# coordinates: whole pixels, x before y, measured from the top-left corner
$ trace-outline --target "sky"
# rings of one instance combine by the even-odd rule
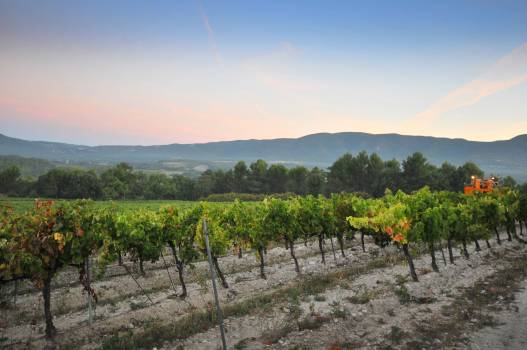
[[[297,137],[313,133],[350,131],[434,136],[486,141],[511,138],[527,131],[527,0],[413,1],[290,1],[124,0],[56,1],[0,0],[0,134],[32,140],[47,140],[90,145],[191,143],[239,139]]]

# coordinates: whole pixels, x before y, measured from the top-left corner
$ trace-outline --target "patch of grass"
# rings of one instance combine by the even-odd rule
[[[291,347],[289,347],[289,350],[308,350],[311,348],[306,345],[302,344],[297,344]]]
[[[410,303],[412,299],[412,297],[409,293],[407,287],[403,284],[395,287],[394,292],[394,294],[398,297],[400,304],[404,305]]]
[[[131,310],[136,311],[134,310],[138,310],[146,307],[149,305],[144,301],[139,301],[137,302],[131,301],[129,304]]]
[[[314,301],[319,302],[323,302],[327,300],[327,298],[323,295],[318,294],[314,296]]]
[[[407,336],[407,333],[397,326],[392,326],[390,332],[384,337],[388,340],[393,344],[399,345],[400,344],[402,339]]]
[[[352,350],[362,348],[364,348],[364,344],[363,341],[359,340],[360,341],[338,343],[340,342],[338,342],[329,344],[325,349],[328,350]]]
[[[117,334],[104,339],[102,348],[105,350],[120,349],[133,349],[150,348],[161,345],[165,341],[169,341],[177,339],[185,339],[195,334],[206,331],[217,325],[216,314],[213,308],[209,308],[205,310],[196,311],[189,314],[174,322],[167,324],[157,321],[153,321],[145,325],[144,329],[136,333],[126,334]],[[223,308],[224,317],[237,317],[245,315],[257,309],[262,310],[272,306],[275,302],[272,295],[260,295],[253,298],[235,304],[227,305]],[[128,339],[120,339],[124,337]]]
[[[243,339],[236,343],[233,348],[236,350],[242,350],[247,348],[248,344],[250,341],[250,339],[245,338],[247,339]]]
[[[293,331],[297,330],[296,329],[292,324],[286,323],[280,327],[269,330],[264,332],[261,337],[263,343],[267,345],[275,344],[276,343],[282,338],[286,336]]]
[[[62,292],[59,298],[57,298],[55,305],[56,314],[61,315],[62,315],[68,312],[69,309],[67,304],[67,300],[65,297],[66,292]]]
[[[234,281],[234,283],[239,283],[249,281],[251,280],[251,278],[242,276],[237,276]]]
[[[347,301],[353,304],[365,304],[369,302],[375,297],[376,293],[372,290],[368,290],[366,287],[360,289],[357,293],[352,296],[346,298]]]
[[[120,334],[104,338],[102,346],[102,350],[118,350],[131,349],[135,347],[133,340],[133,332],[129,330],[129,331],[125,332],[121,332]]]
[[[349,313],[348,310],[341,306],[340,302],[336,301],[335,301],[330,304],[331,310],[330,312],[333,318],[339,318],[346,319]]]
[[[395,282],[398,285],[402,285],[408,282],[409,280],[410,279],[406,276],[400,275],[401,274],[397,274],[394,276]]]
[[[299,331],[306,330],[312,330],[320,328],[323,324],[329,322],[331,318],[320,316],[318,316],[314,315],[316,316],[308,316],[299,321],[298,322],[298,329]]]
[[[431,297],[419,297],[413,296],[409,293],[408,289],[405,284],[408,280],[407,278],[400,275],[395,275],[396,282],[396,286],[394,286],[394,294],[398,297],[400,304],[404,305],[409,303],[424,304],[432,303],[436,301],[436,299]]]
[[[300,305],[300,301],[297,299],[292,299],[289,303],[287,307],[289,313],[289,317],[294,319],[298,319],[301,315],[303,311]]]

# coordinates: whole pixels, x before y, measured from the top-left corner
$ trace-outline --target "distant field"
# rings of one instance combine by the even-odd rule
[[[145,209],[156,210],[162,207],[171,206],[177,206],[183,208],[189,207],[199,202],[193,201],[167,200],[118,200],[116,201],[95,201],[97,207],[103,208],[104,207],[108,207],[113,205],[125,211],[130,210]],[[12,207],[17,212],[21,212],[29,210],[34,206],[35,198],[0,198],[0,206],[5,205]],[[215,202],[211,205],[223,205],[228,204],[227,202]],[[62,199],[57,201],[63,201]]]

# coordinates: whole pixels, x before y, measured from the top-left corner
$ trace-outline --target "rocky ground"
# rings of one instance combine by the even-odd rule
[[[515,302],[503,311],[494,314],[497,323],[497,327],[488,327],[476,332],[470,336],[470,349],[479,350],[503,349],[518,350],[522,350],[527,349],[527,279],[521,283],[521,289],[514,294]]]
[[[239,259],[234,255],[221,258],[220,263],[226,273],[230,288],[219,290],[224,313],[229,349],[436,349],[440,348],[507,349],[523,349],[525,344],[526,295],[521,288],[527,275],[527,249],[518,243],[506,241],[500,246],[491,241],[492,248],[476,252],[471,248],[469,260],[456,254],[455,264],[444,264],[439,252],[440,273],[432,272],[428,254],[422,254],[415,259],[420,282],[411,282],[402,253],[393,247],[382,250],[368,241],[364,253],[356,241],[350,242],[343,258],[338,252],[333,257],[328,240],[326,264],[321,264],[317,244],[297,245],[297,251],[302,271],[300,277],[296,273],[288,252],[280,246],[270,250],[267,255],[266,280],[260,278],[256,258],[250,253]],[[100,297],[93,326],[87,325],[86,299],[76,281],[75,271],[67,271],[58,276],[52,296],[54,321],[59,333],[54,342],[46,341],[43,336],[41,295],[27,285],[19,285],[16,307],[12,305],[12,291],[4,290],[0,334],[0,348],[33,348],[94,349],[102,347],[109,349],[145,348],[170,349],[216,349],[220,347],[219,329],[215,326],[214,311],[206,262],[199,262],[194,269],[187,271],[189,295],[184,301],[178,298],[175,291],[180,292],[176,271],[169,265],[171,282],[163,262],[148,266],[146,277],[135,275],[148,298],[121,266],[111,266],[106,275],[93,283]]]

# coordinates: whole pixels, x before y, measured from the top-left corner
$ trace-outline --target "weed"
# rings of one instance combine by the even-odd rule
[[[407,287],[403,284],[396,287],[395,286],[394,292],[397,297],[398,297],[400,304],[407,304],[411,302],[412,298],[412,297],[409,293]]]
[[[289,348],[289,350],[309,350],[310,348],[306,345],[301,344],[297,344]]]
[[[324,295],[320,295],[318,294],[314,296],[314,301],[319,302],[323,302],[327,300],[327,299]]]
[[[326,317],[318,316],[309,316],[304,318],[298,322],[298,327],[299,331],[306,330],[312,330],[320,328],[323,324],[330,321],[330,319]]]
[[[331,310],[331,312],[330,312],[333,318],[340,318],[345,319],[348,315],[349,314],[348,310],[341,306],[340,302],[336,301],[335,301],[330,304]]]
[[[290,333],[295,330],[294,326],[288,323],[285,324],[277,328],[272,329],[264,332],[261,337],[265,344],[269,345],[272,344],[277,343],[280,339],[284,337]]]
[[[131,301],[129,304],[131,310],[136,310],[144,308],[148,306],[148,305],[145,301],[141,301],[137,302]]]
[[[402,285],[408,282],[409,280],[407,276],[399,275],[401,274],[397,274],[394,276],[395,282],[398,285]]]
[[[236,343],[233,348],[236,350],[241,350],[246,349],[250,340],[251,339],[245,338],[247,339],[243,339]]]
[[[357,293],[350,297],[347,297],[346,300],[353,304],[365,304],[367,303],[375,297],[375,292],[366,288],[361,288],[361,290],[357,292]]]
[[[392,326],[390,332],[386,337],[389,340],[394,344],[400,344],[401,340],[407,335],[402,329],[396,326]]]
[[[60,297],[58,299],[56,303],[56,310],[57,314],[61,314],[59,315],[65,314],[69,312],[69,309],[67,304],[66,299],[64,296],[65,293],[62,293]]]
[[[289,314],[290,317],[294,319],[298,319],[301,315],[303,311],[300,305],[300,303],[298,299],[292,299],[289,303],[287,307]]]

